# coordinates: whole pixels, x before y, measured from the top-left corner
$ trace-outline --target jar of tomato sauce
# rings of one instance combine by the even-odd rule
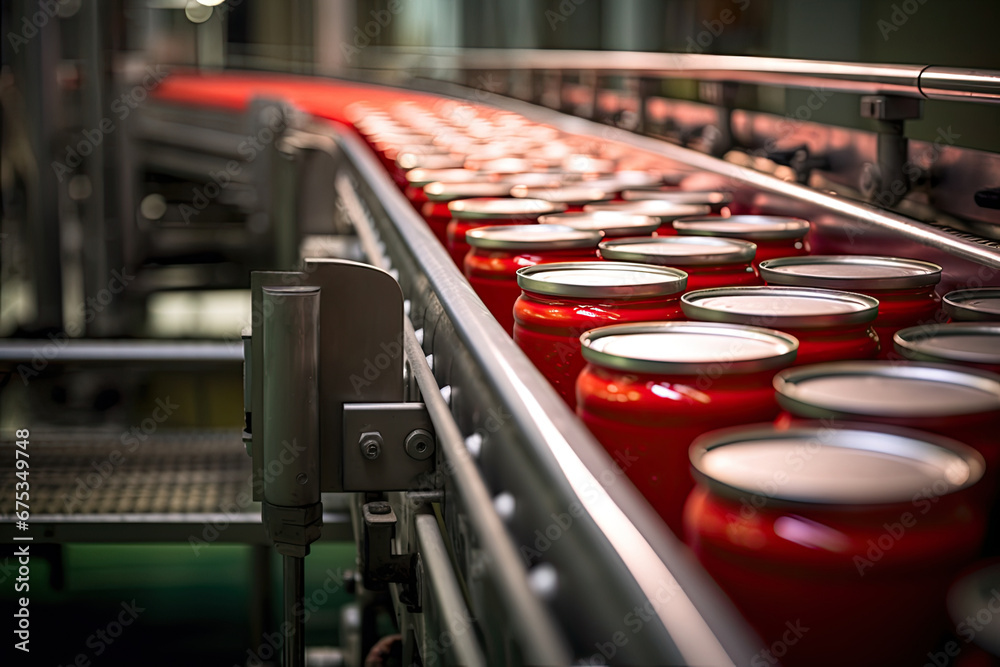
[[[456,169],[433,169],[415,168],[406,172],[405,176],[407,184],[404,194],[407,198],[418,210],[428,200],[423,188],[431,183],[437,182],[446,183],[462,183],[483,182],[487,181],[488,177],[477,172],[460,168]]]
[[[465,199],[488,197],[507,197],[511,187],[507,184],[492,182],[476,182],[453,183],[433,182],[423,187],[427,201],[421,206],[420,213],[441,243],[447,247],[447,227],[452,218],[452,213],[448,206],[452,202]]]
[[[648,216],[659,220],[660,226],[656,232],[657,236],[669,236],[675,234],[672,223],[675,219],[693,216],[704,215],[710,212],[710,208],[706,205],[696,204],[677,204],[669,201],[653,200],[640,200],[636,201],[624,201],[584,205],[583,210],[588,212],[611,211]]]
[[[464,260],[464,272],[473,288],[507,333],[512,333],[514,324],[513,307],[521,293],[516,274],[519,269],[530,266],[559,262],[597,261],[596,248],[602,237],[598,232],[576,230],[571,227],[547,224],[494,226],[470,230],[465,237],[471,248]]]
[[[980,322],[962,322],[946,324],[918,326],[900,330],[894,336],[895,351],[906,359],[957,364],[989,371],[993,373],[1000,373],[1000,323]]]
[[[535,224],[540,216],[565,210],[565,205],[534,199],[474,198],[449,202],[448,206],[453,218],[446,227],[446,247],[460,269],[464,267],[464,259],[470,248],[466,240],[466,233],[472,229],[495,225]]]
[[[540,265],[517,270],[517,281],[522,293],[515,303],[513,339],[570,406],[575,407],[575,381],[585,362],[580,354],[580,335],[591,329],[615,323],[677,319],[680,315],[679,298],[686,286],[687,276],[682,270],[644,265],[608,262],[584,262]]]
[[[732,192],[712,190],[703,190],[699,191],[674,189],[666,190],[637,189],[624,191],[621,196],[626,201],[634,201],[651,200],[664,201],[681,205],[708,205],[713,213],[723,212],[733,201]]]
[[[685,315],[690,319],[775,328],[793,334],[800,342],[796,364],[800,365],[824,362],[875,358],[879,350],[879,341],[871,326],[877,314],[878,302],[875,298],[860,294],[831,290],[785,287],[731,287],[693,291],[682,296],[681,305]]]
[[[736,428],[707,434],[691,445],[690,457],[697,483],[686,504],[684,518],[686,540],[698,559],[763,638],[766,648],[759,663],[790,667],[922,665],[948,624],[943,613],[947,586],[956,573],[976,559],[985,531],[985,520],[972,501],[971,490],[983,475],[984,463],[980,454],[956,441],[919,431],[847,423],[831,428],[814,423],[784,430],[768,427]]]
[[[693,484],[689,472],[688,447],[698,435],[719,427],[756,422],[779,411],[769,384],[775,372],[791,364],[799,343],[786,333],[754,327],[694,322],[658,322],[601,327],[581,336],[583,356],[587,363],[576,382],[577,413],[607,451],[620,461],[633,462],[625,472],[677,535],[681,534],[682,506]]]
[[[539,217],[539,223],[565,225],[578,230],[597,231],[604,237],[609,238],[651,236],[658,228],[660,223],[657,219],[646,216],[606,211],[596,212],[568,212]]]
[[[677,267],[682,269],[689,274],[688,290],[696,290],[727,286],[748,286],[761,284],[752,263],[757,247],[749,242],[725,239],[694,237],[658,237],[649,238],[626,238],[605,240],[599,246],[599,253],[604,260],[634,262]]]
[[[511,190],[511,196],[518,198],[529,198],[564,204],[567,211],[582,211],[584,206],[592,203],[609,201],[613,196],[598,188],[589,187],[584,180],[580,182],[554,187],[529,187],[521,185],[515,185]]]
[[[736,215],[727,217],[697,217],[676,219],[673,223],[673,227],[677,234],[685,236],[703,236],[733,238],[753,242],[757,247],[754,263],[757,267],[761,261],[783,257],[796,257],[809,254],[809,246],[806,236],[810,229],[810,223],[803,219],[788,217],[756,215]]]
[[[656,188],[662,186],[664,182],[664,175],[661,171],[631,169],[633,170],[619,170],[611,173],[594,176],[584,174],[584,178],[591,185],[614,195],[616,200],[621,200],[621,194],[625,191],[631,189]]]
[[[928,262],[903,258],[857,255],[815,255],[807,257],[789,257],[765,260],[759,266],[760,275],[767,284],[844,290],[868,295],[879,299],[879,313],[873,326],[882,344],[881,356],[886,359],[892,352],[892,337],[899,329],[922,323],[930,323],[938,320],[940,302],[934,290],[941,277],[941,266]]]
[[[989,321],[996,322],[1000,321],[1000,288],[994,287],[984,287],[971,289],[957,290],[947,293],[943,299],[944,312],[954,321]]]

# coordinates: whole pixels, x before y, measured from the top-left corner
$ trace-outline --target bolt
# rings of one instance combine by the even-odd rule
[[[359,443],[363,454],[367,460],[376,460],[380,455],[383,441],[380,432],[367,432],[361,434]]]
[[[434,439],[432,434],[428,431],[424,429],[416,429],[407,436],[405,443],[405,450],[410,457],[416,460],[425,460],[433,454],[434,450]]]
[[[299,473],[296,477],[296,482],[300,485],[305,485],[308,481],[308,476],[304,473]]]

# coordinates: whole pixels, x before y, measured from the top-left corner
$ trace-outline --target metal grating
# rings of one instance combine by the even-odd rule
[[[241,492],[250,493],[250,459],[246,454],[239,431],[189,431],[152,434],[144,442],[119,431],[73,430],[32,431],[28,448],[30,467],[30,511],[33,519],[41,519],[43,515],[149,514],[208,514],[228,510],[260,515],[257,503],[235,503]],[[3,518],[10,520],[15,498],[14,443],[5,437],[0,443],[0,506],[4,511]]]

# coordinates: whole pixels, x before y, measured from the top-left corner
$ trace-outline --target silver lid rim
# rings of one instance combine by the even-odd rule
[[[474,197],[450,202],[448,206],[454,218],[462,220],[536,219],[543,215],[565,211],[567,205],[535,199],[519,199],[500,197]],[[469,209],[467,207],[474,207],[480,202],[484,203],[493,201],[513,202],[518,205],[523,205],[523,209],[519,211],[512,210],[505,212]]]
[[[804,238],[809,231],[811,226],[808,221],[800,218],[777,216],[753,215],[736,215],[725,218],[721,217],[688,217],[675,220],[673,224],[675,230],[682,235],[716,237],[742,239],[751,241],[788,240]],[[707,223],[744,222],[750,222],[759,221],[763,228],[767,221],[781,221],[787,223],[788,227],[781,229],[734,230],[714,229],[705,229],[698,226]]]
[[[681,298],[681,307],[687,317],[702,321],[744,324],[755,326],[813,329],[871,323],[877,318],[879,303],[877,299],[867,295],[845,291],[795,287],[747,286],[704,289],[689,292]],[[776,298],[808,297],[849,302],[861,306],[859,310],[843,313],[811,315],[780,315],[774,314],[722,311],[700,305],[700,300],[721,296],[772,296]]]
[[[941,279],[942,267],[934,263],[911,259],[865,255],[810,255],[798,257],[786,257],[771,259],[760,262],[759,269],[761,276],[768,284],[835,289],[869,289],[874,290],[905,289],[936,285]],[[794,265],[823,264],[821,263],[873,264],[905,266],[922,271],[914,275],[878,278],[864,277],[812,276],[784,273],[779,268]]]
[[[720,191],[651,190],[633,189],[628,189],[622,192],[622,198],[627,201],[657,200],[662,201],[672,201],[676,199],[680,200],[676,203],[699,203],[715,207],[729,205],[733,200],[732,192]]]
[[[506,198],[509,194],[509,186],[506,184],[496,183],[485,181],[478,183],[445,183],[437,181],[423,185],[425,194],[429,201],[440,203],[448,203],[467,199],[478,198]],[[485,195],[482,193],[471,194],[459,192],[454,192],[438,193],[428,187],[440,182],[442,186],[453,185],[474,185],[487,184],[491,186],[496,185],[495,194],[491,195]]]
[[[593,329],[580,336],[582,355],[587,362],[601,367],[625,372],[661,375],[696,375],[702,373],[722,371],[724,375],[744,374],[782,368],[792,363],[797,355],[799,341],[792,335],[771,329],[728,324],[679,321],[668,321],[609,325]],[[764,338],[783,343],[787,349],[783,353],[767,357],[734,361],[726,358],[705,362],[675,362],[625,357],[596,350],[592,346],[593,341],[606,336],[646,333],[666,333],[670,331],[683,331],[727,335],[734,338],[753,338],[760,340]]]
[[[886,416],[919,420],[923,416],[930,418],[979,414],[983,410],[941,410],[920,415],[895,412],[891,414],[873,403],[868,410],[847,409],[833,405],[818,405],[802,396],[800,385],[812,379],[836,375],[879,376],[919,379],[968,387],[972,386],[996,397],[995,410],[1000,410],[1000,376],[981,370],[940,363],[876,361],[872,360],[823,363],[787,369],[776,374],[773,383],[779,405],[795,415],[816,419],[833,417],[848,418],[863,416]]]
[[[466,234],[466,244],[476,248],[499,250],[554,250],[591,248],[596,259],[596,248],[602,237],[600,233],[574,229],[568,226],[544,224],[535,225],[499,226],[491,226],[469,230]],[[539,240],[530,237],[539,230],[564,234],[565,238]],[[525,236],[518,238],[496,238],[500,233],[516,230]]]
[[[936,325],[920,325],[899,330],[892,336],[896,351],[908,359],[919,361],[1000,364],[1000,323],[981,322],[961,322]],[[982,335],[995,336],[998,342],[995,353],[979,353],[974,351],[944,350],[937,353],[922,346],[917,348],[918,344],[943,334],[951,336],[958,335]]]
[[[697,204],[669,204],[675,211],[654,212],[638,210],[628,210],[636,204],[648,204],[667,203],[656,200],[643,200],[643,201],[598,203],[586,204],[583,208],[584,212],[608,211],[644,215],[658,219],[662,224],[671,222],[679,218],[704,215],[711,212],[710,206]]]
[[[951,291],[942,298],[943,310],[953,319],[964,321],[970,321],[995,322],[1000,321],[1000,314],[988,312],[968,305],[967,301],[978,298],[995,298],[1000,299],[1000,287],[986,287],[980,288]]]
[[[539,223],[554,224],[569,226],[578,229],[602,233],[606,237],[615,238],[645,234],[653,234],[660,226],[660,222],[653,217],[636,214],[612,214],[619,218],[619,222],[610,222],[593,226],[589,226],[582,229],[583,225],[579,225],[573,220],[593,219],[593,213],[579,212],[568,212],[543,216],[539,218]],[[636,224],[622,226],[627,219]]]
[[[623,237],[604,241],[598,246],[602,257],[611,260],[670,266],[709,266],[735,264],[750,264],[756,254],[757,246],[753,242],[719,238],[667,236],[668,237]],[[648,243],[703,245],[724,245],[731,248],[732,252],[721,254],[661,255],[627,250],[628,246]]]
[[[550,263],[521,268],[516,273],[517,284],[525,292],[547,296],[569,297],[591,299],[617,299],[636,300],[654,297],[664,297],[683,293],[687,285],[687,273],[681,270],[665,267],[601,261]],[[666,276],[672,279],[668,281],[659,280],[637,285],[569,285],[540,280],[534,277],[536,273],[559,271],[579,270],[586,269],[601,271],[624,271],[645,273],[662,278]]]
[[[761,490],[727,484],[706,473],[701,466],[704,457],[713,450],[730,445],[750,443],[757,440],[796,439],[816,439],[823,446],[837,446],[899,456],[899,448],[908,442],[916,446],[914,460],[921,460],[915,456],[922,452],[925,458],[934,450],[944,450],[963,460],[969,467],[968,479],[941,495],[948,495],[967,489],[980,481],[985,473],[985,462],[981,454],[971,447],[950,438],[917,430],[876,424],[846,422],[831,434],[829,427],[823,424],[805,424],[787,429],[778,429],[772,423],[733,427],[710,432],[696,438],[689,449],[689,459],[694,477],[714,489],[738,496],[761,495]],[[868,501],[863,503],[833,500],[824,501],[813,498],[796,498],[778,494],[767,496],[767,503],[818,506],[826,509],[835,507],[854,508],[868,506],[882,507],[911,502],[915,493],[921,492],[921,488],[916,488],[897,499]],[[856,437],[860,432],[867,435],[882,434],[887,442],[885,449],[857,445],[861,442],[870,443],[871,439]],[[893,439],[897,446],[891,446]]]

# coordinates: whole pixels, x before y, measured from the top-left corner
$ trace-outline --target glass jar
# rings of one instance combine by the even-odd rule
[[[774,373],[792,363],[798,346],[793,336],[776,331],[744,326],[686,322],[657,322],[641,324],[617,325],[595,329],[581,336],[583,356],[587,363],[576,383],[577,413],[606,450],[619,461],[635,462],[625,472],[674,532],[680,535],[683,503],[693,484],[689,473],[688,447],[698,435],[723,426],[751,423],[776,415],[778,410],[770,384]]]
[[[708,214],[711,210],[709,206],[700,204],[679,204],[662,200],[636,200],[594,204],[588,204],[582,208],[586,212],[612,211],[640,215],[656,218],[661,223],[655,235],[662,236],[671,236],[676,234],[671,223],[678,218],[703,215]]]
[[[598,232],[574,230],[570,227],[546,224],[497,226],[470,230],[465,237],[471,248],[464,260],[464,273],[475,291],[508,334],[512,334],[514,324],[513,307],[521,293],[516,274],[519,269],[530,266],[559,262],[597,261],[596,248],[602,237]]]
[[[584,180],[576,183],[554,187],[529,187],[522,185],[515,185],[511,190],[511,196],[518,198],[540,199],[546,201],[564,204],[569,212],[582,211],[584,206],[592,203],[609,201],[613,196],[600,189],[588,186]]]
[[[437,182],[432,182],[423,187],[427,201],[421,206],[420,213],[443,246],[447,246],[447,227],[452,218],[452,213],[448,206],[452,202],[465,199],[488,197],[505,197],[509,195],[510,185],[501,183],[486,182],[451,183]]]
[[[733,196],[731,192],[712,190],[703,190],[699,191],[674,189],[668,190],[627,190],[622,193],[622,198],[627,201],[657,200],[682,205],[708,205],[713,213],[728,211],[728,206],[733,202]]]
[[[607,211],[597,212],[568,212],[539,217],[539,223],[564,225],[579,230],[596,231],[608,238],[650,236],[658,229],[659,223],[658,219],[645,216]]]
[[[522,293],[515,303],[513,339],[570,406],[575,407],[575,381],[584,364],[580,351],[580,335],[591,329],[615,323],[676,319],[680,316],[679,297],[685,288],[687,277],[683,271],[662,267],[610,262],[585,262],[541,265],[517,270],[517,281]]]
[[[683,269],[689,275],[688,290],[696,290],[728,286],[753,286],[762,284],[752,264],[756,249],[754,244],[738,240],[692,237],[656,237],[652,238],[624,238],[603,241],[599,246],[599,253],[604,260],[634,262],[670,266]]]
[[[405,176],[407,184],[404,194],[414,207],[418,209],[428,200],[423,188],[432,182],[451,183],[485,182],[488,178],[480,173],[462,168],[454,169],[430,169],[416,168],[406,172]]]
[[[776,216],[752,215],[736,215],[727,217],[697,217],[677,219],[673,223],[673,228],[677,234],[685,236],[704,236],[732,238],[753,242],[757,247],[753,265],[758,266],[760,262],[781,257],[797,257],[809,254],[809,246],[806,237],[810,229],[810,223],[804,219]]]
[[[766,260],[759,267],[761,278],[769,285],[778,285],[836,289],[865,294],[879,299],[879,314],[873,326],[882,344],[881,357],[886,359],[892,352],[891,338],[901,328],[937,321],[939,313],[939,299],[933,290],[941,278],[941,267],[933,263],[903,258],[856,255],[815,255],[807,257],[794,257]]]
[[[866,295],[830,290],[784,287],[732,287],[687,292],[680,302],[685,316],[694,320],[741,324],[773,328],[793,334],[800,342],[796,365],[873,358],[878,355],[879,341],[871,326],[877,314],[878,300]]]
[[[945,324],[918,326],[900,330],[894,336],[895,351],[904,358],[912,360],[949,363],[976,368],[1000,374],[1000,323],[978,322],[961,322]]]
[[[466,233],[472,229],[495,225],[534,224],[540,216],[565,210],[565,205],[534,199],[473,198],[449,202],[448,207],[453,217],[446,227],[446,247],[459,268],[463,270],[465,257],[470,247],[466,240]]]
[[[955,441],[922,432],[865,425],[831,428],[814,423],[782,431],[769,427],[727,429],[701,437],[691,447],[690,457],[698,484],[686,503],[684,518],[686,540],[701,563],[758,632],[772,657],[787,667],[921,665],[947,629],[943,611],[949,581],[976,558],[983,538],[986,520],[971,501],[971,490],[983,474],[984,462],[977,452]]]
[[[953,321],[983,321],[1000,322],[1000,288],[994,287],[986,287],[951,291],[944,296],[943,303],[944,310]]]

